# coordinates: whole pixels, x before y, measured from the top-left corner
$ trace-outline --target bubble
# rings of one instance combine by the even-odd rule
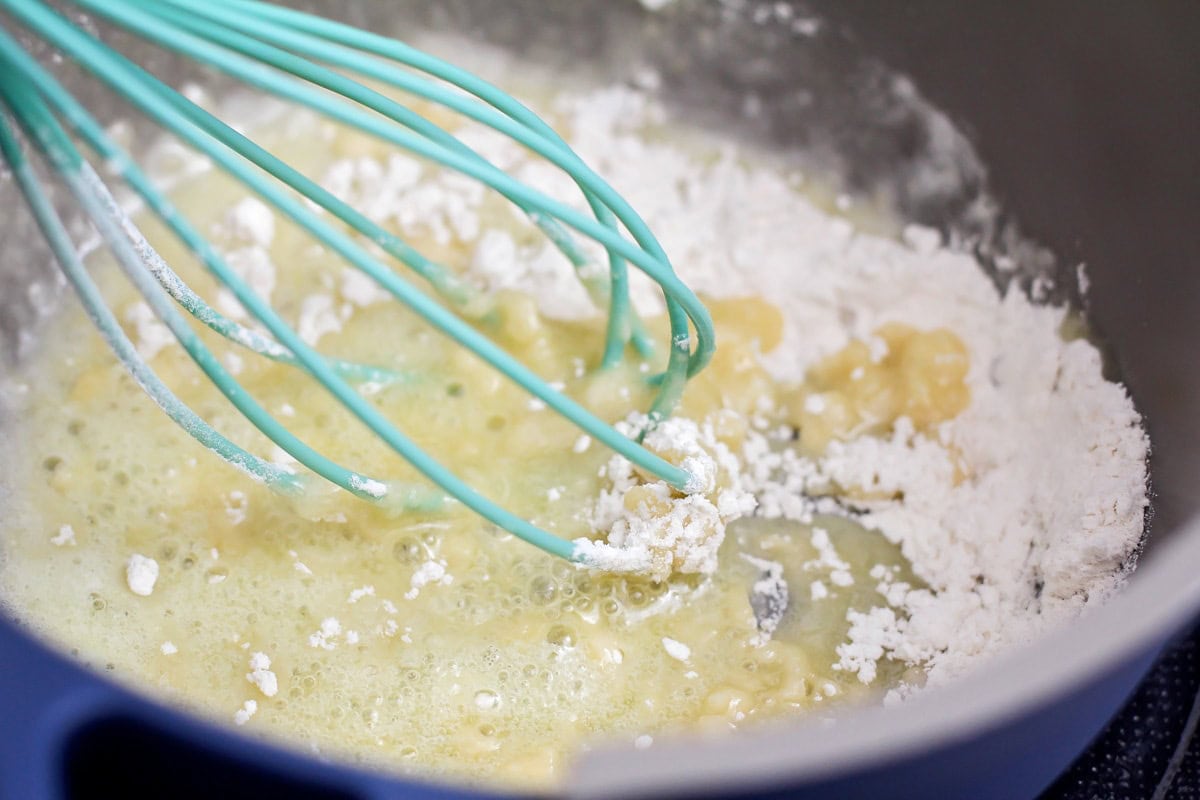
[[[541,606],[549,603],[554,600],[557,593],[557,586],[551,579],[544,576],[533,579],[530,588],[530,596],[534,604]]]
[[[576,638],[575,634],[569,627],[561,625],[555,625],[548,631],[546,639],[550,644],[560,647],[570,648],[575,646]]]

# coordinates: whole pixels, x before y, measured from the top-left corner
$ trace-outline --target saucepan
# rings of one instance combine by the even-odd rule
[[[1125,381],[1146,419],[1152,442],[1153,506],[1140,564],[1122,593],[1067,628],[995,659],[958,681],[895,707],[848,710],[830,727],[800,719],[720,739],[666,739],[648,751],[604,747],[578,759],[562,791],[574,796],[1031,797],[1051,782],[1104,726],[1168,640],[1200,610],[1200,248],[1196,225],[1200,201],[1200,59],[1200,8],[1194,4],[950,3],[937,0],[817,2],[570,0],[452,0],[375,3],[331,1],[305,7],[409,39],[447,30],[567,71],[623,81],[654,69],[661,99],[686,120],[753,140],[849,193],[883,199],[900,218],[936,227],[990,268],[1001,256],[1020,266],[995,278],[1011,292],[1040,287],[1046,301],[1083,307],[1104,344],[1111,375]],[[211,726],[113,685],[0,616],[0,796],[7,798],[151,796],[368,798],[469,796],[477,791],[374,774],[310,759]],[[11,369],[47,324],[62,292],[50,260],[10,185],[0,178],[0,369]],[[121,47],[171,81],[211,79],[124,40]],[[112,120],[123,114],[62,64],[63,78]],[[1080,264],[1091,287],[1081,292]]]

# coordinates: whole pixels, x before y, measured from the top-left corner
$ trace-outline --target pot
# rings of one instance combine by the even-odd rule
[[[458,31],[568,71],[634,81],[654,69],[664,101],[699,125],[730,129],[851,193],[885,200],[901,218],[938,227],[961,246],[973,248],[997,282],[1051,301],[1084,307],[1107,346],[1111,373],[1127,381],[1152,437],[1153,518],[1141,563],[1123,593],[1056,634],[995,659],[965,678],[892,709],[854,708],[829,727],[801,719],[764,726],[727,739],[663,739],[648,751],[604,747],[581,757],[563,791],[574,796],[1031,797],[1066,767],[1122,703],[1165,643],[1200,610],[1200,381],[1200,291],[1195,224],[1200,201],[1200,76],[1194,43],[1200,34],[1200,7],[1186,2],[1079,6],[1057,1],[1016,8],[997,0],[970,3],[778,2],[681,0],[654,14],[632,1],[447,0],[434,4],[414,1],[387,4],[311,2],[315,10],[412,40],[425,31]],[[12,798],[151,796],[418,798],[472,796],[467,790],[356,771],[253,741],[156,704],[85,670],[0,616],[1,797]],[[53,267],[11,185],[0,179],[0,245],[0,331],[8,369],[46,325],[60,294]],[[114,34],[122,50],[172,81],[190,76],[187,66]],[[59,71],[93,107],[115,118],[116,109],[67,65]],[[1091,287],[1085,297],[1078,278],[1081,262]]]

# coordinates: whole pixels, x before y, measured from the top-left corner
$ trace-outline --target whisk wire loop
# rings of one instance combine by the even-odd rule
[[[305,467],[358,496],[378,502],[395,489],[410,506],[433,507],[420,491],[364,477],[326,459],[292,435],[243,390],[173,307],[171,297],[207,325],[276,360],[301,366],[366,426],[443,490],[486,518],[546,551],[572,559],[574,547],[481,496],[397,429],[345,381],[368,367],[328,360],[311,348],[223,261],[89,115],[17,42],[0,29],[0,57],[10,68],[0,83],[0,98],[36,148],[47,158],[100,232],[127,276],[201,369],[248,420]],[[354,81],[238,31],[223,29],[208,38],[188,32],[198,26],[181,9],[195,9],[190,1],[172,0],[149,13],[137,2],[75,2],[161,44],[211,64],[254,85],[310,107],[487,184],[523,209],[567,256],[575,245],[555,219],[603,245],[613,260],[627,259],[663,286],[672,325],[672,346],[653,414],[669,411],[689,373],[707,361],[712,349],[712,322],[695,296],[679,281],[649,229],[617,193],[584,165],[540,120],[530,127],[522,117],[533,114],[492,87],[470,82],[466,91],[508,99],[488,107],[437,86],[422,87],[422,94],[445,95],[455,105],[547,158],[576,180],[597,217],[596,221],[512,179],[455,138],[416,119],[410,110]],[[208,157],[427,320],[601,442],[684,491],[695,491],[693,476],[648,451],[548,385],[463,320],[416,289],[270,179],[276,178],[326,209],[415,270],[443,289],[459,281],[354,209],[36,0],[0,0],[0,6],[87,68],[149,116]],[[137,381],[187,431],[223,457],[271,484],[292,490],[303,481],[233,445],[182,405],[142,361],[100,298],[26,164],[22,160],[20,186],[85,308]],[[219,315],[184,285],[141,236],[61,128],[50,107],[129,184],[273,338],[262,336]],[[287,76],[289,71],[383,115],[378,117]],[[632,317],[619,321],[623,347],[633,334]],[[4,155],[20,151],[5,124]],[[436,61],[430,74],[440,78],[455,68]],[[621,236],[613,221],[614,214],[640,247]],[[697,330],[697,351],[690,351],[689,317]],[[615,272],[609,313],[620,304]]]

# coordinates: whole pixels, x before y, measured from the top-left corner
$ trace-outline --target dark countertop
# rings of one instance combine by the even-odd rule
[[[1192,800],[1200,797],[1200,743],[1196,736],[1200,713],[1200,628],[1199,624],[1168,647],[1126,705],[1084,755],[1043,795],[1041,800],[1122,800],[1126,798],[1145,798],[1155,800]]]

